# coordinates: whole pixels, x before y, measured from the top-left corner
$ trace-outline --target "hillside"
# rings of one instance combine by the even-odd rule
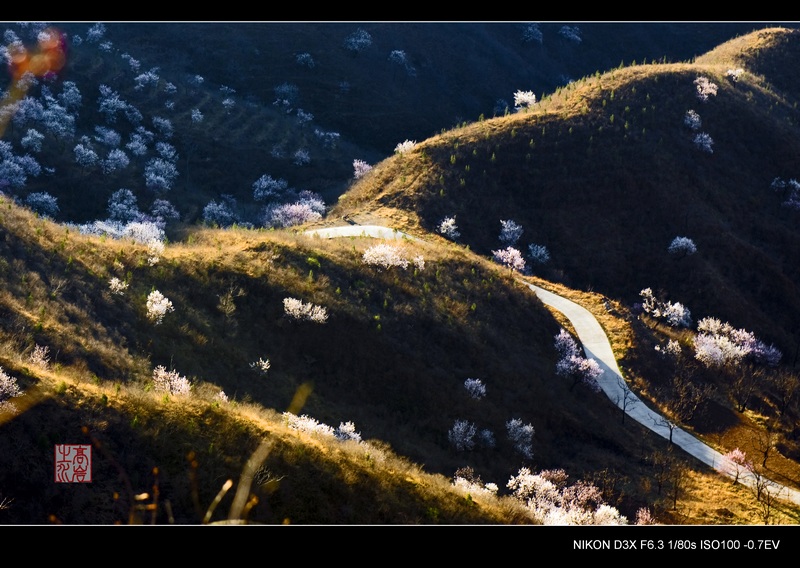
[[[773,29],[742,36],[688,62],[622,66],[572,81],[527,109],[446,129],[382,161],[383,143],[369,138],[342,142],[324,158],[332,195],[348,187],[324,218],[310,216],[289,227],[258,227],[244,220],[264,205],[239,201],[241,218],[195,224],[211,193],[138,193],[140,206],[168,195],[181,207],[181,219],[142,237],[136,224],[156,217],[119,215],[119,229],[88,230],[78,223],[113,214],[108,197],[119,186],[107,184],[91,200],[73,180],[40,178],[0,199],[0,367],[27,393],[14,401],[20,408],[3,414],[0,480],[0,523],[129,523],[135,494],[148,490],[149,513],[132,520],[197,524],[227,479],[235,480],[213,519],[223,519],[250,456],[264,439],[272,445],[248,508],[248,521],[269,524],[512,524],[533,522],[530,511],[509,495],[508,480],[522,469],[555,470],[597,486],[603,499],[632,521],[643,506],[666,524],[751,524],[768,521],[797,524],[798,512],[777,503],[765,511],[762,499],[684,457],[650,431],[622,418],[618,409],[596,392],[559,375],[555,337],[565,323],[492,257],[504,219],[519,222],[529,267],[524,277],[586,305],[605,326],[629,383],[650,402],[720,449],[744,448],[781,482],[800,486],[799,388],[793,362],[798,336],[797,211],[788,205],[798,156],[797,93],[791,74],[798,36],[792,29]],[[226,113],[205,110],[202,128],[189,117],[197,97],[216,106],[226,95],[181,83],[174,99],[183,110],[172,137],[198,186],[237,173],[230,190],[250,199],[254,179],[277,165],[243,149],[271,145],[274,136],[310,140],[309,133],[274,109],[242,98]],[[658,296],[690,307],[694,322],[711,315],[753,332],[784,355],[779,368],[736,367],[764,379],[737,407],[737,394],[726,383],[734,371],[702,368],[691,356],[693,329],[675,328],[642,308],[641,290],[649,286]],[[377,221],[421,238],[398,243],[403,262],[384,268],[366,262],[376,239],[360,237],[327,240],[302,234],[302,228]],[[52,484],[52,446],[62,443],[93,443],[97,467],[92,485]],[[108,80],[120,54],[95,47],[73,57],[68,76]],[[51,187],[64,208],[82,216],[67,224],[24,206],[22,195]],[[689,416],[673,406],[672,376],[684,376],[704,398]],[[692,141],[697,132],[685,122],[687,110],[696,110],[714,145],[709,154]],[[159,391],[158,367],[184,378],[191,395]],[[127,93],[151,117],[165,93],[131,88]],[[471,447],[459,447],[452,433],[458,421],[469,421],[481,432]],[[352,158],[371,147],[373,168],[352,182]],[[671,256],[667,246],[679,234],[696,242],[696,254]],[[315,322],[291,317],[291,298],[317,306]],[[682,344],[684,359],[667,360],[654,350],[672,339]],[[510,435],[513,420],[535,432],[527,450]],[[48,154],[69,172],[71,146],[52,144]],[[716,95],[699,101],[694,81],[702,75],[717,85]],[[159,320],[147,306],[156,291],[172,303]],[[535,266],[526,245],[545,245],[553,258]],[[445,239],[438,227],[445,217],[454,217],[461,235]],[[239,90],[232,77],[210,64],[208,77]],[[286,202],[317,203],[298,187],[286,193]],[[192,143],[223,156],[193,162]],[[11,122],[8,133],[15,151],[22,145],[23,129]],[[191,62],[177,57],[163,71],[185,72]],[[477,483],[465,490],[452,484],[459,472]],[[291,181],[317,185],[319,169]],[[475,397],[466,380],[478,378],[486,393]],[[114,180],[135,187],[138,170]],[[90,188],[100,175],[86,171],[79,175]],[[734,83],[725,74],[740,66],[744,71]],[[301,428],[285,411],[308,417]],[[198,41],[198,58],[215,44]],[[355,430],[362,441],[333,436]],[[499,487],[497,499],[484,490],[489,482]],[[91,113],[80,113],[88,130],[93,124]],[[785,180],[782,193],[772,186],[775,177]],[[19,163],[11,152],[3,163]]]
[[[756,329],[790,353],[799,339],[793,325],[798,316],[796,211],[785,203],[791,196],[790,188],[778,193],[771,185],[775,178],[790,180],[798,168],[797,93],[771,90],[767,79],[746,71],[736,84],[725,78],[726,70],[740,63],[732,59],[728,63],[640,65],[582,79],[536,105],[532,110],[469,125],[423,141],[410,153],[386,161],[342,199],[333,215],[383,207],[407,214],[409,227],[433,233],[444,216],[456,217],[462,243],[487,256],[497,245],[501,219],[513,219],[524,228],[523,242],[547,245],[553,260],[537,274],[581,289],[591,289],[632,305],[644,287],[660,288],[701,315],[713,314],[749,329]],[[696,110],[713,141],[712,154],[701,150],[692,141],[696,134],[683,121],[688,110]],[[668,244],[677,235],[687,235],[696,242],[699,253],[682,259],[667,255]],[[708,76],[720,90],[705,103],[697,99],[693,82],[699,76]],[[796,42],[795,31],[777,32]]]
[[[780,430],[780,453],[790,460],[797,460],[796,377],[798,298],[797,218],[792,181],[798,166],[797,92],[780,71],[774,81],[748,69],[750,63],[761,72],[793,67],[798,38],[795,30],[775,29],[736,39],[691,64],[639,65],[587,77],[538,102],[533,108],[501,118],[473,123],[421,142],[410,151],[383,162],[341,199],[331,216],[373,215],[405,220],[405,229],[432,234],[446,217],[456,219],[460,243],[487,257],[500,247],[500,220],[513,219],[523,230],[520,246],[536,276],[574,288],[593,291],[611,300],[624,313],[641,314],[643,289],[651,288],[658,298],[689,308],[694,323],[711,316],[753,334],[782,352],[784,369],[770,379],[757,369],[759,395],[733,392],[733,377],[699,368],[686,370],[695,387],[716,392],[694,416],[699,431],[718,436],[737,425]],[[671,371],[650,349],[673,339],[692,350],[691,336],[645,317],[636,331],[638,348],[621,352],[623,367],[657,405],[666,405]],[[696,254],[669,254],[670,242],[680,235],[696,244]],[[694,81],[704,76],[717,86],[716,94],[703,101],[698,98]],[[552,259],[540,266],[527,256],[528,243],[545,246]],[[700,131],[714,140],[709,153],[692,141]],[[688,110],[695,110],[703,124],[698,132],[685,122]],[[728,70],[744,69],[736,82],[727,77]]]

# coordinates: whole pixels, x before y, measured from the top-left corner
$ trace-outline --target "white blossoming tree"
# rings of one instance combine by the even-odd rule
[[[677,236],[671,241],[668,250],[669,254],[676,256],[689,256],[697,252],[697,248],[693,240],[687,237]]]
[[[0,412],[6,411],[15,412],[16,408],[11,399],[21,396],[23,393],[19,387],[16,379],[5,372],[1,366],[0,368]]]
[[[696,94],[698,99],[703,102],[707,102],[711,96],[717,96],[718,87],[715,83],[711,82],[706,76],[700,76],[695,79],[694,84],[696,88]]]
[[[536,95],[531,91],[523,91],[519,90],[514,93],[514,104],[517,112],[526,111],[533,107],[536,102]]]
[[[455,216],[451,217],[446,217],[441,221],[437,227],[437,232],[438,232],[447,238],[454,240],[458,239],[461,235],[456,224]]]
[[[191,390],[191,385],[189,381],[185,376],[181,376],[176,370],[172,370],[168,371],[163,365],[159,365],[154,369],[152,379],[153,377],[154,389],[157,392],[162,392],[173,395],[184,396],[189,394]]]
[[[147,317],[156,325],[161,324],[166,314],[174,311],[173,303],[158,290],[153,290],[148,296],[146,301]]]
[[[367,248],[362,256],[362,260],[365,264],[378,267],[380,269],[389,269],[394,267],[398,267],[404,269],[408,269],[409,263],[402,248],[398,246],[383,243]]]
[[[327,323],[328,315],[327,311],[324,307],[310,303],[306,303],[296,298],[286,297],[283,301],[285,315],[291,319],[297,321],[307,321],[322,324]]]
[[[475,446],[475,436],[477,432],[476,426],[472,423],[466,420],[458,419],[448,432],[448,439],[458,451],[465,451],[472,450]]]
[[[521,272],[525,269],[526,263],[520,251],[513,247],[510,246],[504,249],[496,250],[493,251],[494,260],[508,267],[513,274],[513,271]]]

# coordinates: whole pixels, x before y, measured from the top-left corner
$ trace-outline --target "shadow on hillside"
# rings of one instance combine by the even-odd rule
[[[728,430],[738,425],[740,420],[737,414],[733,409],[725,407],[714,401],[707,401],[693,419],[689,423],[697,434],[706,436],[717,435],[721,435]]]

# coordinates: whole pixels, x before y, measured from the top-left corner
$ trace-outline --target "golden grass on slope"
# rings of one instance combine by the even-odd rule
[[[768,507],[756,499],[753,491],[740,484],[735,484],[718,476],[687,470],[685,488],[674,509],[667,505],[664,516],[664,522],[668,524],[719,525],[759,525],[764,524],[779,525],[800,525],[800,511],[777,501]]]
[[[372,442],[347,442],[291,429],[279,413],[251,404],[222,403],[203,396],[179,397],[144,391],[139,387],[110,388],[65,379],[69,386],[59,389],[60,375],[39,372],[39,393],[32,404],[3,425],[4,435],[0,444],[7,462],[0,473],[2,496],[11,499],[12,505],[0,515],[6,522],[35,523],[102,524],[135,522],[199,524],[227,478],[233,487],[242,482],[245,462],[264,439],[271,445],[254,466],[252,488],[244,494],[248,504],[246,516],[235,515],[236,519],[259,523],[341,524],[408,523],[528,523],[520,506],[511,500],[479,495],[470,498],[454,489],[447,478],[423,472],[420,467]],[[52,444],[65,442],[93,444],[93,483],[73,491],[70,485],[52,485]],[[228,510],[235,511],[234,489],[223,495],[215,511],[204,522],[227,519]],[[25,433],[34,426],[39,431],[38,440]],[[24,469],[26,476],[7,477]],[[40,492],[48,480],[52,489]]]

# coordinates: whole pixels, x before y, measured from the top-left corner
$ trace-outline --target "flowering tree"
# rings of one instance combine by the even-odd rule
[[[688,110],[684,117],[684,124],[692,130],[697,131],[701,128],[702,124],[702,120],[697,112],[693,110]]]
[[[774,191],[782,193],[784,200],[782,205],[796,210],[800,210],[800,183],[795,179],[790,179],[787,181],[777,177],[772,180],[771,187]]]
[[[479,475],[478,476],[470,466],[460,468],[455,472],[453,480],[453,486],[458,489],[469,495],[487,494],[496,495],[499,488],[496,484],[490,482],[484,484]]]
[[[501,232],[499,236],[500,241],[513,246],[520,238],[523,232],[522,226],[511,220],[501,220]]]
[[[699,321],[697,327],[698,333],[694,338],[695,358],[708,367],[736,367],[747,357],[756,363],[772,366],[777,366],[783,354],[774,345],[767,345],[752,333],[743,329],[736,329],[728,323],[712,317],[706,317]]]
[[[536,101],[536,95],[531,91],[525,91],[517,90],[514,94],[514,103],[516,111],[519,112],[524,110],[528,110],[535,105]]]
[[[448,439],[455,447],[457,451],[466,451],[474,449],[475,443],[475,437],[477,430],[476,426],[472,423],[465,420],[458,419],[448,432]]]
[[[49,347],[36,344],[28,359],[32,364],[42,369],[47,370],[50,364]]]
[[[614,508],[603,502],[600,490],[593,484],[581,481],[571,485],[567,484],[568,476],[563,470],[544,470],[536,474],[526,467],[522,467],[516,476],[512,476],[507,485],[515,498],[524,503],[535,520],[544,525],[627,525],[627,519]]]
[[[175,311],[172,302],[168,299],[158,290],[153,290],[148,296],[146,301],[147,317],[156,325],[161,324],[166,314]]]
[[[212,200],[203,208],[203,218],[204,222],[211,225],[215,225],[219,227],[228,227],[236,222],[237,218],[235,211],[236,202],[232,196],[222,195],[219,201]]]
[[[109,152],[105,160],[102,161],[101,166],[102,170],[106,175],[117,170],[125,169],[130,164],[130,160],[124,151],[118,148],[112,148]]]
[[[692,324],[691,311],[680,303],[672,303],[668,301],[661,301],[655,296],[651,288],[646,288],[640,291],[640,295],[643,299],[642,308],[644,312],[655,318],[666,320],[669,325],[673,327],[690,327]]]
[[[99,85],[100,97],[98,100],[98,109],[100,113],[104,115],[107,123],[111,124],[116,122],[118,113],[124,113],[128,107],[128,103],[120,98],[119,94],[106,85]]]
[[[112,294],[117,295],[124,295],[125,291],[128,287],[128,283],[122,280],[117,277],[112,277],[109,281],[109,288]]]
[[[276,179],[267,174],[263,174],[260,178],[253,183],[253,195],[255,200],[259,201],[278,196],[283,193],[288,189],[288,182],[284,179]]]
[[[546,264],[551,259],[550,254],[548,250],[545,246],[536,244],[530,244],[528,248],[530,257],[535,263],[540,264]]]
[[[394,150],[395,154],[404,154],[412,150],[416,145],[416,141],[412,141],[407,139],[403,142],[397,144]]]
[[[359,27],[356,31],[347,36],[344,43],[346,49],[354,53],[358,53],[368,48],[372,45],[372,37],[368,32]]]
[[[707,102],[710,97],[717,96],[718,86],[712,82],[705,76],[699,76],[693,81],[696,88],[696,94],[698,99],[703,102]]]
[[[494,260],[510,268],[511,273],[515,270],[521,273],[525,268],[525,261],[520,251],[513,247],[510,246],[505,249],[495,250],[493,252]]]
[[[465,388],[473,399],[480,399],[486,396],[486,387],[484,383],[479,379],[475,378],[467,378],[464,383]]]
[[[514,418],[508,421],[506,425],[509,438],[513,443],[516,450],[528,459],[533,459],[532,441],[535,431],[532,424],[525,424],[519,419]]]
[[[441,221],[437,227],[437,232],[450,239],[454,240],[458,239],[461,235],[456,224],[455,216],[451,217],[446,217]]]
[[[320,199],[308,197],[292,203],[274,205],[267,207],[264,214],[264,221],[266,226],[278,228],[284,228],[317,221],[322,219],[325,208],[324,204]]]
[[[728,69],[726,72],[726,77],[735,85],[739,80],[744,71],[742,68],[738,68],[734,69]]]
[[[188,395],[191,390],[191,385],[188,379],[184,376],[180,376],[176,370],[167,371],[163,364],[154,369],[153,374],[154,390],[157,392],[164,392],[168,394],[182,396]]]
[[[372,170],[372,166],[366,162],[362,160],[358,159],[354,159],[353,163],[354,173],[354,178],[359,179],[366,175],[370,171]]]
[[[362,256],[362,261],[366,264],[380,268],[387,269],[394,267],[405,269],[409,266],[409,261],[405,256],[402,248],[398,246],[383,243],[367,248]]]
[[[162,199],[155,199],[151,206],[150,215],[154,223],[163,229],[168,221],[177,220],[181,217],[177,210],[168,200]]]
[[[522,32],[522,40],[527,43],[534,42],[539,44],[543,44],[543,35],[541,31],[538,23],[527,23],[529,24],[524,24]]]
[[[290,297],[283,299],[284,311],[288,318],[298,321],[310,321],[316,323],[323,324],[327,322],[328,316],[327,310],[324,307],[310,303],[305,303],[298,299]]]
[[[159,192],[163,192],[172,189],[175,180],[178,176],[178,171],[176,167],[172,162],[160,157],[153,157],[146,163],[144,171],[145,184],[148,189]]]
[[[90,147],[80,143],[73,148],[76,163],[85,169],[97,165],[100,160],[96,152]]]
[[[300,148],[293,155],[293,164],[298,166],[302,166],[310,164],[311,158],[309,152],[305,149]]]
[[[26,205],[40,215],[46,218],[53,218],[58,214],[59,208],[57,202],[57,198],[46,192],[33,192],[28,195],[25,200]]]
[[[583,357],[576,342],[566,330],[562,328],[555,337],[555,346],[561,357],[556,366],[556,374],[572,379],[571,390],[579,383],[583,383],[598,393],[601,389],[598,380],[603,372],[596,360]]]
[[[259,358],[258,361],[252,362],[250,365],[251,368],[261,374],[266,376],[271,366],[269,359]]]
[[[392,50],[388,58],[390,62],[394,63],[403,67],[408,75],[412,77],[416,75],[416,70],[409,60],[407,55],[405,51],[401,50]]]
[[[559,30],[558,34],[566,39],[575,43],[582,43],[581,31],[578,26],[573,26],[563,25]]]
[[[734,483],[737,483],[742,472],[750,470],[753,468],[753,464],[747,457],[745,453],[737,447],[723,455],[729,462],[729,474],[734,476]]]
[[[295,59],[297,64],[303,66],[310,68],[314,68],[315,64],[314,60],[311,54],[306,52],[304,52],[296,55]]]
[[[338,439],[344,441],[349,441],[362,442],[361,433],[356,431],[356,427],[352,421],[342,422],[334,431],[334,436]]]
[[[668,250],[669,254],[676,256],[689,256],[697,252],[697,248],[693,240],[687,237],[676,236],[669,245]]]
[[[713,153],[713,147],[714,141],[708,133],[702,132],[695,135],[693,139],[694,145],[700,150],[707,153]]]
[[[15,412],[16,408],[11,399],[21,396],[23,393],[19,387],[16,378],[9,376],[0,366],[0,411]]]
[[[42,149],[42,143],[44,139],[44,135],[37,130],[30,128],[26,133],[21,142],[22,147],[33,152],[40,152]]]
[[[162,117],[156,116],[152,118],[152,122],[155,129],[165,138],[170,139],[174,134],[174,127],[172,123],[169,119]]]

